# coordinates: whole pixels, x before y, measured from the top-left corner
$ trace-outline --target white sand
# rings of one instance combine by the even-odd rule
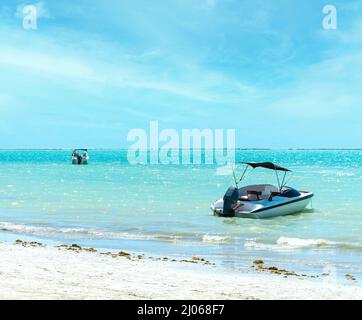
[[[362,299],[362,288],[356,285],[346,286],[327,286],[320,282],[313,282],[309,280],[301,280],[295,277],[285,278],[277,275],[257,274],[225,274],[210,266],[201,265],[197,266],[188,263],[155,261],[147,259],[136,261],[131,261],[123,257],[114,258],[97,253],[83,252],[78,253],[50,247],[24,247],[20,245],[0,244],[0,299]]]

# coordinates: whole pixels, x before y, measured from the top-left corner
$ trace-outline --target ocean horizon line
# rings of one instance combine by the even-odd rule
[[[228,149],[230,150],[263,151],[294,151],[292,150],[301,151],[362,151],[362,147],[356,148],[335,148],[331,147],[331,148],[326,147],[310,148],[291,148],[293,147],[287,148],[262,148],[252,147],[248,148],[240,147],[235,148]],[[130,148],[103,148],[99,147],[77,148],[54,148],[48,147],[46,148],[0,148],[0,151],[70,151],[76,149],[84,149],[96,151],[126,151]],[[176,149],[172,148],[169,150],[225,150],[228,148],[200,148],[190,149],[180,148]],[[144,149],[143,151],[156,151],[156,149]],[[158,149],[160,152],[161,148]]]

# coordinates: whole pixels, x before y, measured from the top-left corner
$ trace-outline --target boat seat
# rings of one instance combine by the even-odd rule
[[[262,193],[261,191],[250,190],[247,190],[247,194],[248,200],[255,201],[255,200],[259,201],[263,199],[261,199]]]
[[[278,188],[272,185],[266,184],[262,184],[264,185],[252,185],[243,187],[238,190],[239,192],[239,200],[242,201],[260,201],[264,200],[267,201],[270,196],[271,192],[278,192],[279,190]],[[254,193],[258,191],[258,195]]]
[[[257,191],[252,191],[247,193],[249,194],[246,196],[240,196],[238,200],[241,201],[259,201],[264,199],[260,198],[261,195],[262,194]]]

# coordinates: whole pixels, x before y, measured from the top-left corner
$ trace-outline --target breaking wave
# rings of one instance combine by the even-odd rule
[[[249,248],[258,249],[281,250],[288,250],[308,248],[334,248],[357,249],[362,250],[362,243],[351,243],[337,242],[324,239],[306,239],[286,237],[279,237],[275,243],[267,243],[259,242],[255,239],[247,239],[245,242],[244,247]]]
[[[0,231],[10,232],[21,235],[52,237],[66,239],[108,239],[143,240],[153,240],[169,242],[182,241],[200,241],[204,243],[215,244],[220,243],[231,242],[236,239],[229,236],[204,234],[188,232],[172,233],[146,233],[138,228],[128,229],[124,231],[116,231],[102,230],[91,228],[56,228],[52,227],[18,224],[7,222],[0,222]]]
[[[124,231],[120,232],[116,232],[87,228],[58,228],[39,226],[33,226],[29,225],[17,224],[6,222],[0,222],[0,231],[10,232],[12,233],[37,236],[56,237],[67,238],[74,239],[72,238],[80,239],[78,238],[99,239],[122,239],[145,240],[156,240],[173,241],[180,237],[174,235],[160,234],[142,234],[135,232],[130,232]]]
[[[43,226],[19,224],[8,222],[0,222],[0,231],[23,235],[75,240],[77,239],[94,240],[100,239],[141,240],[152,240],[168,242],[184,241],[199,242],[206,244],[225,244],[242,243],[242,238],[223,234],[208,234],[187,232],[173,233],[147,233],[139,228],[131,228],[120,231],[103,230],[92,228],[58,228],[47,226]],[[357,242],[353,243],[332,241],[325,239],[307,239],[288,237],[279,237],[275,242],[268,242],[252,238],[246,239],[243,246],[248,249],[263,250],[274,250],[278,251],[295,250],[307,248],[317,249],[328,248],[353,249],[362,250],[362,243]]]
[[[334,246],[338,243],[323,239],[305,239],[295,238],[281,237],[276,241],[277,245],[295,248],[316,247],[330,246]]]
[[[209,235],[207,234],[202,236],[202,240],[203,242],[214,243],[218,243],[229,242],[236,239],[228,236],[214,235]]]

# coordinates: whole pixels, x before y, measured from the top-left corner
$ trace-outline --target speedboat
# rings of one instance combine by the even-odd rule
[[[88,163],[89,158],[88,149],[74,149],[72,153],[72,164],[77,165],[87,165]]]
[[[229,187],[223,198],[217,200],[211,205],[211,209],[215,215],[224,217],[259,218],[268,218],[297,213],[303,211],[308,205],[314,195],[312,192],[304,191],[300,191],[285,185],[287,173],[292,171],[270,162],[242,162],[246,167],[240,179],[236,179],[235,171],[233,169],[233,174],[235,186]],[[244,178],[249,168],[263,168],[275,171],[278,184],[278,187],[268,184],[247,185],[239,188],[239,184]],[[279,176],[280,172],[284,173],[282,181]]]

